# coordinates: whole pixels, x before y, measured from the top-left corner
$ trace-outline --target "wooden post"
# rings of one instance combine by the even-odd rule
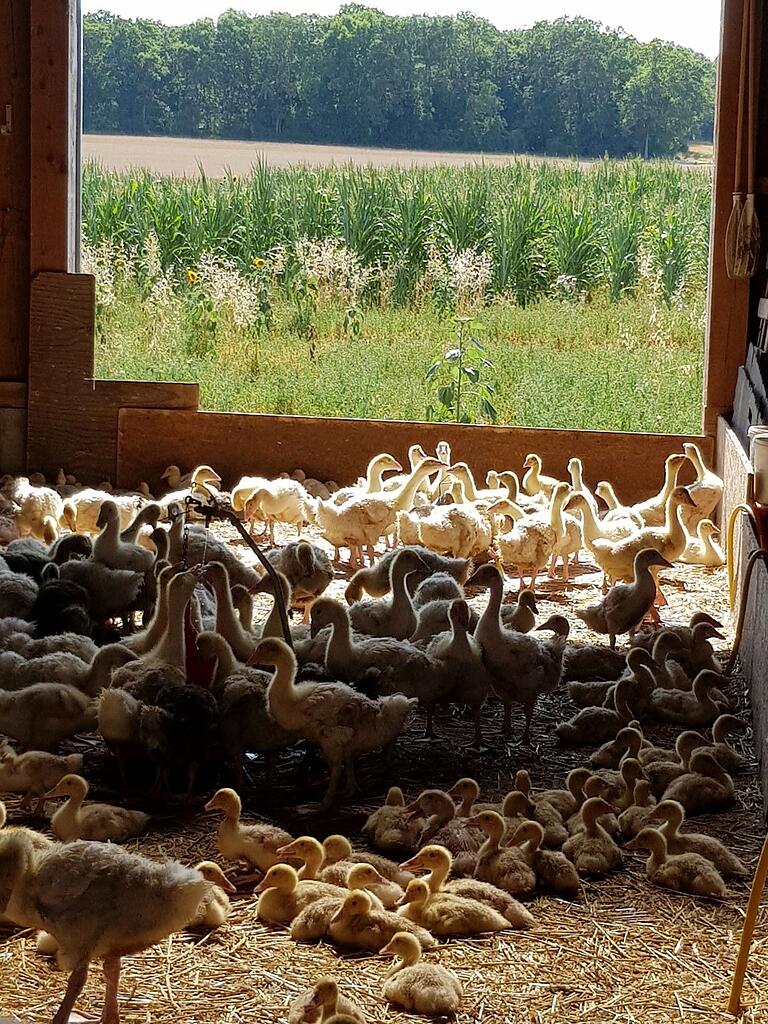
[[[0,7],[0,381],[24,381],[27,375],[29,228],[30,189],[29,182],[29,0],[6,0]],[[4,405],[0,391],[0,407]]]
[[[32,277],[41,270],[73,272],[76,268],[79,240],[77,236],[79,197],[77,98],[78,68],[77,51],[78,41],[78,0],[29,0],[31,16],[31,134],[30,143],[31,165],[31,234],[30,269]]]
[[[731,208],[734,183],[741,24],[746,0],[723,0],[723,8],[715,122],[715,158],[713,192],[713,213],[710,243],[710,255],[707,334],[705,356],[703,434],[716,434],[718,416],[731,410],[739,366],[744,362],[746,347],[749,294],[749,282],[729,280],[725,266],[725,235]]]

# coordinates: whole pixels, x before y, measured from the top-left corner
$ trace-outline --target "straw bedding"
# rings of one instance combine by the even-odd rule
[[[456,970],[466,994],[457,1021],[487,1024],[595,1024],[693,1022],[704,1024],[732,1020],[724,1011],[749,886],[731,884],[725,901],[700,901],[655,888],[645,878],[642,855],[627,856],[628,867],[608,879],[584,885],[582,898],[575,904],[544,896],[530,901],[537,923],[532,931],[446,943],[428,957]],[[403,1022],[413,1018],[393,1012],[381,999],[381,984],[389,959],[343,955],[329,945],[298,946],[284,932],[265,928],[256,919],[251,880],[243,882],[228,925],[210,935],[186,933],[124,961],[120,1000],[123,1019],[131,1024],[222,1024],[284,1022],[288,1003],[325,973],[338,977],[344,992],[358,1001],[373,1021]],[[471,737],[471,724],[458,713],[437,718],[441,738],[431,744],[422,740],[424,722],[420,715],[399,743],[394,765],[387,769],[376,756],[362,760],[359,773],[365,796],[319,819],[299,812],[323,793],[324,769],[294,752],[283,757],[271,788],[263,783],[259,761],[250,767],[251,786],[243,792],[246,815],[275,820],[295,834],[341,831],[355,838],[367,812],[379,805],[388,785],[397,782],[410,795],[427,786],[448,786],[464,773],[478,778],[486,800],[504,794],[517,767],[529,767],[535,786],[560,785],[567,771],[588,758],[590,752],[561,749],[551,732],[555,723],[574,712],[563,688],[542,700],[534,720],[535,754],[503,745],[498,734],[499,706],[485,707],[486,733],[493,750],[482,756],[464,754],[460,745]],[[0,1013],[14,1013],[24,1022],[49,1020],[61,997],[64,978],[36,953],[30,933],[7,933],[0,935]],[[203,799],[191,810],[159,809],[151,831],[130,846],[147,854],[176,857],[189,865],[215,855],[215,819],[199,812]],[[696,819],[694,828],[720,836],[752,866],[764,834],[759,808],[760,798],[753,759],[736,780],[738,804],[726,813]],[[665,574],[670,607],[662,612],[666,622],[685,620],[700,607],[727,621],[725,571],[680,566]],[[743,998],[747,1023],[767,1019],[768,948],[765,910],[759,922]],[[540,616],[586,604],[598,597],[598,574],[583,571],[572,583],[567,598],[554,587],[541,587]],[[86,771],[93,784],[93,797],[116,796],[112,764],[96,740],[90,738],[72,745],[87,752]],[[102,1003],[103,983],[96,964],[78,1007],[93,1011]],[[749,721],[748,700],[737,678],[728,691],[737,714]],[[651,739],[671,741],[678,730],[664,726],[645,729]],[[8,800],[11,822],[25,823],[16,800]],[[751,756],[751,733],[736,739],[739,750]],[[576,639],[590,637],[582,623],[572,618]],[[341,596],[345,580],[338,578],[329,593]]]

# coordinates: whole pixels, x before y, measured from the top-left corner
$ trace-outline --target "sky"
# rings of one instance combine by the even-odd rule
[[[536,21],[579,15],[601,22],[612,28],[622,28],[642,41],[658,38],[690,47],[714,58],[718,53],[721,0],[538,0],[533,4],[519,0],[378,0],[370,5],[389,14],[454,14],[465,10],[484,17],[503,29],[527,27]],[[340,0],[81,0],[84,13],[105,10],[127,17],[147,17],[173,24],[183,24],[202,17],[216,17],[231,7],[260,15],[275,10],[293,13],[329,14],[338,10]]]

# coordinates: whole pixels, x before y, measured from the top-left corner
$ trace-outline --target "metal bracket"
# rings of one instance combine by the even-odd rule
[[[0,126],[0,135],[7,136],[11,135],[13,130],[12,115],[12,104],[5,104],[5,123]]]
[[[205,502],[189,494],[184,501],[187,510],[192,509],[205,519],[206,529],[210,529],[210,522],[213,518],[229,522],[237,531],[248,546],[253,551],[272,580],[274,588],[274,597],[277,607],[285,642],[293,651],[293,644],[288,613],[277,573],[274,567],[252,538],[230,505],[217,499],[212,494]]]

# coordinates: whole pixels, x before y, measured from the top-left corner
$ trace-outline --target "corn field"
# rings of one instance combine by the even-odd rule
[[[98,365],[102,375],[199,380],[207,408],[420,419],[433,403],[425,371],[452,345],[456,317],[473,317],[485,327],[500,422],[530,425],[685,431],[698,428],[711,192],[711,174],[664,163],[605,161],[587,167],[557,163],[394,169],[255,165],[249,177],[174,179],[139,171],[128,175],[86,165],[83,180],[83,269],[97,275]]]
[[[231,261],[242,274],[252,273],[257,261],[277,256],[280,267],[297,258],[296,247],[309,241],[323,244],[334,258],[350,253],[364,292],[375,299],[382,288],[397,303],[423,295],[425,278],[434,278],[435,262],[446,265],[449,286],[460,291],[468,274],[467,290],[487,296],[507,296],[524,305],[557,288],[585,296],[603,288],[613,301],[636,288],[643,277],[654,276],[666,301],[685,288],[702,286],[706,276],[711,192],[710,174],[666,164],[605,161],[586,169],[551,163],[516,163],[503,167],[438,167],[412,170],[339,168],[274,168],[258,163],[249,178],[182,180],[156,177],[145,171],[128,176],[86,167],[83,190],[83,230],[85,243],[94,248],[106,240],[135,252],[154,233],[163,270],[194,269],[205,255]]]

